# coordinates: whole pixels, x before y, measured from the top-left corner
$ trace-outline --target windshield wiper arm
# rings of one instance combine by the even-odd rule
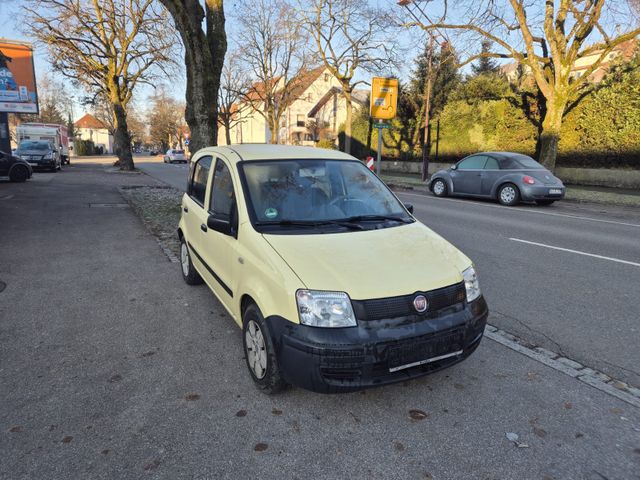
[[[395,221],[403,223],[412,223],[412,220],[408,218],[404,218],[399,216],[387,215],[357,215],[359,216],[354,216],[346,218],[342,221],[348,222],[371,221],[382,220],[386,220]]]
[[[294,220],[278,220],[276,221],[264,221],[256,222],[256,226],[282,226],[286,227],[291,226],[314,227],[313,228],[325,225],[339,225],[350,229],[363,230],[364,228],[360,225],[339,220],[322,220],[316,221]]]

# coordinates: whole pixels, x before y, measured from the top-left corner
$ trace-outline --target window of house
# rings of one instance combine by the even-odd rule
[[[296,123],[298,127],[304,127],[305,125],[305,115],[303,114],[298,114],[296,117],[297,120]]]
[[[325,82],[329,82],[330,78],[330,75],[327,73],[325,73],[324,76],[324,80]]]

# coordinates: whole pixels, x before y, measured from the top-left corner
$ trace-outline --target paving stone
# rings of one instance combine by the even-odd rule
[[[560,357],[555,360],[569,367],[576,369],[577,370],[582,369],[585,367],[583,365],[579,363],[565,357]]]

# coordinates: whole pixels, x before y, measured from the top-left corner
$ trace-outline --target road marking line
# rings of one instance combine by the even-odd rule
[[[457,199],[432,197],[428,195],[404,192],[397,191],[397,195],[407,195],[421,197],[427,199],[441,201],[445,201],[468,204],[476,206],[501,209],[512,212],[519,212],[553,216],[578,219],[602,223],[613,224],[638,228],[640,228],[640,224],[629,223],[610,220],[599,219],[575,215],[550,212],[545,212],[537,210],[529,210],[521,208],[507,207],[499,205],[486,204],[475,202],[472,199],[468,200],[463,200]]]
[[[570,249],[534,242],[516,238],[511,238],[510,236],[510,240],[522,243],[543,247],[577,254],[601,259],[634,266],[640,267],[640,263],[633,262],[616,258],[599,255]]]

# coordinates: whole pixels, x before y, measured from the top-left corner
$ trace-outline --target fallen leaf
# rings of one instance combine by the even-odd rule
[[[101,453],[105,455],[109,454],[110,453],[110,449],[103,449]]]
[[[156,459],[151,462],[147,464],[144,468],[145,471],[151,471],[156,469],[160,464],[161,463],[160,460]]]
[[[23,431],[23,427],[21,426],[13,426],[9,431],[13,433],[19,433]]]
[[[122,380],[122,376],[118,374],[116,374],[111,377],[110,377],[108,381],[111,383],[118,382]]]
[[[619,408],[615,407],[614,408],[610,408],[609,411],[614,414],[619,414],[623,413],[623,410]]]
[[[237,417],[245,417],[247,415],[247,411],[245,410],[240,410],[234,415]]]
[[[395,450],[399,452],[403,451],[405,450],[405,446],[400,442],[395,442],[394,445]]]
[[[572,409],[573,407],[572,403],[570,402],[564,402],[564,408],[567,409]]]
[[[284,412],[281,411],[283,410],[275,409],[276,408],[272,409],[272,414],[275,415],[280,415]]]
[[[519,438],[518,434],[511,432],[507,432],[506,435],[507,439],[514,443],[518,448],[529,448],[529,444],[519,442]]]
[[[585,435],[579,432],[578,431],[575,435],[575,438],[580,438],[584,436]]]
[[[530,381],[539,381],[540,379],[540,375],[536,372],[528,372],[527,375],[527,380]]]
[[[200,399],[200,395],[196,394],[189,394],[184,397],[186,401],[195,401],[199,399]]]
[[[545,430],[541,428],[534,426],[533,429],[534,434],[541,438],[544,438],[546,435],[547,434]]]
[[[423,411],[414,409],[409,411],[409,415],[411,419],[418,421],[426,419],[429,415]]]
[[[65,436],[62,440],[61,442],[64,443],[70,443],[72,441],[73,437],[71,436]]]
[[[454,388],[455,388],[459,390],[461,390],[465,388],[463,384],[457,383],[454,384]]]
[[[257,443],[254,447],[254,451],[259,452],[261,452],[267,450],[268,446],[268,444],[266,443]]]
[[[144,353],[140,356],[144,357],[148,357],[153,355],[157,352],[153,351],[149,351]]]

